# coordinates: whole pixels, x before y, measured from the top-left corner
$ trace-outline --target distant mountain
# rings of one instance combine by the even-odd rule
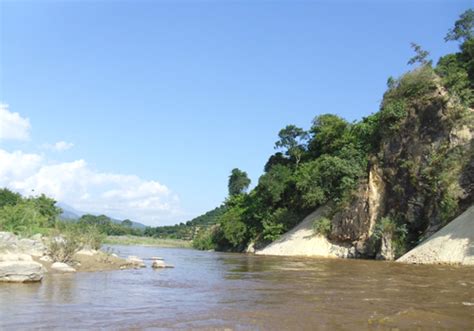
[[[131,227],[135,229],[140,229],[144,230],[147,226],[141,223],[137,222],[131,221],[132,225]],[[120,220],[111,218],[112,222],[113,222],[117,224],[123,223],[121,222],[124,220]]]
[[[97,214],[80,211],[65,203],[61,202],[56,202],[56,206],[62,209],[62,213],[60,215],[60,219],[64,220],[65,221],[77,221],[82,216],[88,214],[95,215],[99,215]],[[145,229],[147,226],[141,223],[132,221],[132,228],[137,229]],[[120,224],[122,223],[122,220],[120,220],[109,217],[113,223]]]
[[[56,206],[62,209],[62,213],[60,214],[60,218],[64,220],[77,220],[83,215],[87,213],[83,212],[82,212],[65,203],[61,202],[56,202]]]

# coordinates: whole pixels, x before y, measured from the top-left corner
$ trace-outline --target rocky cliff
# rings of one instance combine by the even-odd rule
[[[474,155],[473,140],[474,132],[473,109],[463,106],[455,96],[451,95],[441,86],[439,78],[433,73],[422,68],[405,76],[385,94],[380,113],[383,121],[384,112],[396,110],[401,115],[399,120],[391,123],[380,136],[380,144],[370,159],[366,177],[348,205],[338,210],[332,219],[332,231],[329,237],[333,242],[349,244],[355,248],[357,257],[376,257],[392,259],[397,254],[413,247],[445,225],[455,217],[472,205],[474,196]],[[385,232],[395,239],[400,239],[391,250],[399,249],[388,256],[379,253],[387,248],[382,245],[384,232],[378,225],[383,217],[393,222],[394,226]],[[421,80],[424,84],[423,90],[416,90]]]

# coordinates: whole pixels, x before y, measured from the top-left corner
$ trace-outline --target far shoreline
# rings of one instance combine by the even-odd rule
[[[174,248],[183,248],[192,249],[192,241],[181,240],[181,239],[158,238],[142,236],[126,235],[118,236],[112,235],[114,236],[107,236],[102,244],[109,245],[132,245],[148,247]]]

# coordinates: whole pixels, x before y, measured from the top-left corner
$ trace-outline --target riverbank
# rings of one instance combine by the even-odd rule
[[[433,235],[396,261],[399,262],[417,264],[433,264],[474,265],[474,206],[472,206]],[[295,228],[284,234],[277,240],[254,253],[257,255],[322,257],[329,258],[355,258],[354,247],[340,245],[330,242],[326,237],[314,233],[313,226],[313,222],[324,215],[324,209],[320,208],[308,216],[299,224]]]
[[[104,241],[105,244],[116,245],[128,245],[147,246],[169,248],[192,248],[192,242],[183,240],[175,239],[166,239],[149,237],[139,236],[135,236],[127,235],[125,236],[108,236]]]
[[[145,266],[142,260],[132,257],[125,259],[121,258],[109,250],[104,251],[91,249],[84,246],[80,247],[74,246],[61,237],[44,237],[39,234],[27,238],[19,236],[9,232],[0,232],[0,282],[37,282],[42,280],[45,274],[52,273],[92,272],[140,268]]]

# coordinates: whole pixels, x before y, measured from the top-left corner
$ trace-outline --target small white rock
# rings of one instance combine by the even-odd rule
[[[154,260],[152,263],[152,268],[156,269],[161,268],[174,268],[174,266],[165,264],[164,261],[160,260]]]
[[[135,268],[145,268],[146,266],[143,260],[136,256],[130,256],[125,260]]]
[[[65,263],[60,262],[56,262],[51,265],[51,269],[62,272],[76,272],[76,270],[70,266]]]

